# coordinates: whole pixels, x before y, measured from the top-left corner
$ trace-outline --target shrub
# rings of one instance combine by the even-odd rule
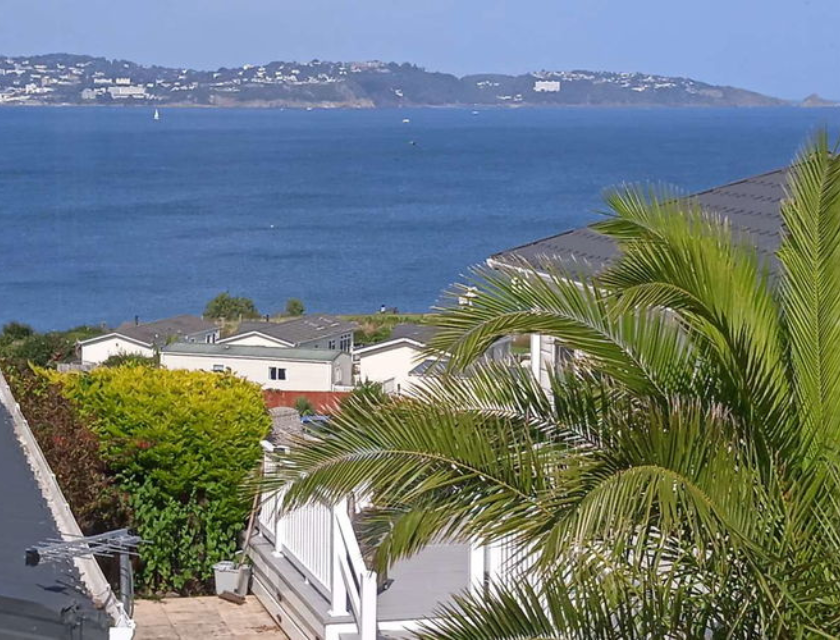
[[[35,333],[6,345],[3,349],[3,355],[8,358],[31,363],[39,367],[53,366],[57,363],[72,358],[75,352],[75,343],[59,333],[39,334]]]
[[[124,495],[115,482],[99,452],[99,439],[80,419],[70,402],[62,395],[60,387],[33,371],[28,365],[5,361],[2,368],[28,422],[83,532],[88,535],[126,526],[129,515]]]
[[[6,344],[23,339],[35,333],[31,326],[23,323],[13,321],[4,325],[2,335],[0,335],[0,342]]]
[[[315,410],[312,404],[309,399],[303,396],[301,396],[296,399],[294,403],[294,407],[298,412],[302,416],[306,416],[315,415]]]
[[[235,297],[224,291],[208,302],[205,308],[204,317],[212,319],[219,319],[224,318],[228,320],[237,320],[241,318],[256,318],[260,315],[254,303],[251,299],[243,297]]]
[[[305,312],[305,308],[303,303],[300,299],[296,298],[291,298],[287,300],[285,307],[285,314],[289,316],[302,316]]]
[[[43,334],[35,332],[28,325],[14,322],[5,325],[3,333],[0,337],[0,357],[20,361],[24,363],[29,362],[40,367],[53,366],[57,363],[72,359],[75,355],[76,342],[102,333],[101,329],[93,327],[82,326],[61,332],[51,332]]]
[[[229,518],[231,506],[223,500],[211,501],[193,491],[183,499],[178,499],[161,490],[152,480],[133,486],[129,492],[131,505],[134,511],[134,526],[142,539],[153,542],[141,548],[143,569],[138,575],[137,588],[150,593],[174,590],[185,595],[209,592],[213,564],[221,560],[233,558],[236,547],[236,537],[242,526],[241,517]]]
[[[130,495],[135,527],[150,544],[142,546],[138,584],[149,591],[199,592],[210,576],[213,563],[230,557],[250,504],[240,487],[255,469],[261,455],[260,440],[268,433],[270,422],[259,387],[231,375],[131,366],[98,369],[88,374],[44,372],[53,380],[61,381],[64,396],[73,402],[79,414],[99,437],[101,456]]]
[[[122,354],[112,355],[102,362],[101,366],[110,368],[124,366],[142,366],[154,368],[158,366],[158,357],[148,357],[136,354]]]

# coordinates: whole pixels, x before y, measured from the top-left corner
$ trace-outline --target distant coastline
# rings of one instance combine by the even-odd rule
[[[734,87],[714,85],[692,79],[651,74],[596,71],[542,71],[519,75],[480,74],[461,76],[429,71],[415,65],[379,62],[275,62],[209,71],[140,65],[134,62],[68,54],[49,54],[36,56],[0,57],[0,106],[89,106],[118,105],[133,106],[278,109],[364,109],[413,107],[484,108],[563,107],[710,107],[837,106],[834,102],[813,95],[802,101],[789,101]]]

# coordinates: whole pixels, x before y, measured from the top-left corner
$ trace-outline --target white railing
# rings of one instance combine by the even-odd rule
[[[281,498],[276,491],[267,491],[262,493],[260,504],[260,509],[258,517],[258,527],[262,535],[274,543],[276,539],[277,520],[279,512]],[[265,476],[269,476],[275,472],[276,464],[270,454],[274,451],[274,446],[263,440],[262,445],[265,452],[263,464],[263,472]]]
[[[332,509],[323,504],[311,504],[280,515],[276,520],[275,535],[275,548],[283,554],[304,573],[309,580],[328,597],[330,592],[332,576]],[[278,503],[283,499],[279,492],[277,496]]]
[[[347,603],[356,623],[360,640],[376,640],[376,618],[377,577],[375,572],[368,570],[359,548],[348,512],[346,500],[333,507],[333,578],[331,591],[333,615],[347,614]]]
[[[281,507],[285,491],[281,490],[267,492],[262,496],[259,526],[263,534],[274,542],[276,551],[280,553],[300,571],[310,583],[330,601],[330,614],[335,617],[352,616],[356,624],[359,640],[375,640],[377,625],[377,575],[366,566],[357,541],[348,510],[348,500],[343,500],[333,507],[323,504],[311,504],[283,514]],[[265,473],[271,473],[273,463],[270,455],[265,455]],[[264,448],[271,453],[270,445]]]

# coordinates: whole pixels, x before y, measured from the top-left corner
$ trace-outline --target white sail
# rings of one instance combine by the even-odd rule
[[[155,109],[153,119],[156,121],[160,120],[160,114],[158,110],[159,109]]]

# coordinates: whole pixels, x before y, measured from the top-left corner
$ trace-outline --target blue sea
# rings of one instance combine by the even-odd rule
[[[179,313],[200,313],[207,300],[223,290],[253,298],[264,313],[279,312],[288,297],[302,298],[308,310],[323,312],[374,312],[382,304],[411,312],[428,310],[443,289],[495,252],[593,221],[601,214],[603,189],[628,182],[664,182],[689,192],[786,165],[810,133],[822,127],[840,131],[840,109],[535,109],[470,111],[458,109],[339,111],[164,109],[157,123],[147,108],[0,108],[0,321],[21,320],[43,330],[89,323],[117,323],[137,315],[148,320]]]

